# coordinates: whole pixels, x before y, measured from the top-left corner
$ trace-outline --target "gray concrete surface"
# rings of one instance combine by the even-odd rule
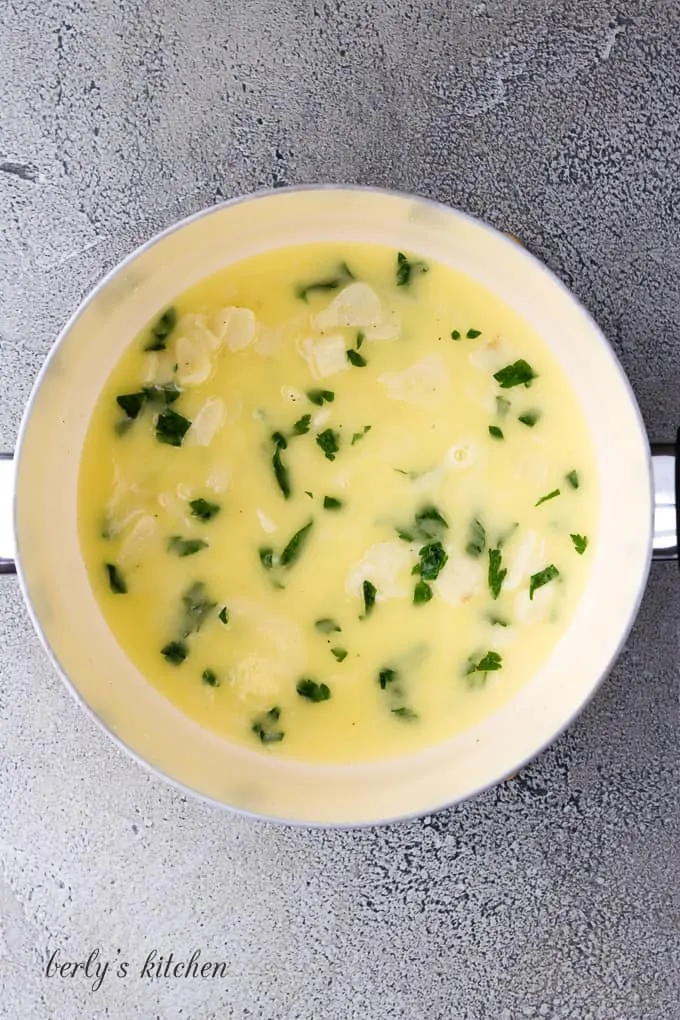
[[[680,1017],[679,576],[674,567],[655,568],[635,630],[615,670],[586,712],[556,744],[517,778],[457,809],[401,827],[355,833],[295,832],[230,817],[178,795],[125,758],[78,710],[40,651],[14,580],[0,579],[0,1017],[4,1020],[242,1020],[525,1020],[673,1020]],[[177,218],[220,199],[266,185],[320,181],[374,183],[410,189],[459,205],[521,236],[582,298],[607,332],[631,378],[652,435],[666,437],[680,421],[680,253],[678,137],[680,78],[680,14],[675,0],[315,0],[0,0],[0,444],[12,446],[31,383],[60,325],[96,280],[134,245]],[[152,950],[226,962],[224,978],[143,980],[138,971]],[[104,960],[131,962],[127,979],[109,972],[96,991],[92,980],[44,976],[49,952],[80,961],[98,946]]]

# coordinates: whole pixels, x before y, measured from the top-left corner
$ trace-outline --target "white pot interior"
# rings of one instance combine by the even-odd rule
[[[511,240],[460,213],[406,196],[368,190],[306,189],[261,195],[211,210],[158,238],[111,274],[71,321],[44,367],[24,421],[18,454],[15,523],[21,580],[36,624],[54,660],[76,694],[108,730],[134,754],[171,779],[215,801],[252,813],[303,823],[358,824],[423,813],[465,797],[509,774],[548,743],[580,710],[610,666],[632,622],[645,583],[650,553],[652,512],[649,451],[639,413],[626,380],[608,344],[583,309],[546,269]],[[466,272],[500,295],[531,324],[553,351],[574,386],[591,429],[600,476],[600,531],[589,586],[569,629],[539,673],[503,708],[474,729],[416,756],[359,767],[315,767],[274,759],[225,742],[184,716],[137,672],[112,636],[93,597],[79,549],[76,521],[76,489],[80,455],[88,421],[101,387],[130,339],[157,311],[192,284],[227,264],[268,248],[331,239],[372,242],[412,250]]]

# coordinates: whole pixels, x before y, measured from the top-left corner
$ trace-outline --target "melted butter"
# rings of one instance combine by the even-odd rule
[[[101,611],[123,649],[152,684],[201,725],[259,751],[313,761],[354,762],[411,752],[464,730],[494,711],[536,672],[564,632],[586,583],[597,526],[598,485],[587,427],[570,385],[544,344],[515,313],[477,283],[439,264],[413,274],[407,286],[396,286],[396,252],[377,247],[316,245],[267,253],[228,268],[177,299],[177,321],[164,350],[148,353],[149,328],[133,341],[103,390],[86,437],[79,482],[79,518],[82,552]],[[192,423],[179,447],[161,444],[154,429],[160,406],[149,403],[120,435],[116,427],[125,417],[115,397],[172,381],[182,392],[170,407]],[[430,584],[431,601],[414,605],[415,567],[426,540],[399,538],[413,532],[417,513],[433,505],[449,525],[436,533],[449,558]],[[520,359],[529,363],[537,376],[530,386],[500,387],[493,374]],[[198,583],[211,608],[189,636],[183,596]],[[290,482],[290,499],[284,499],[272,466],[274,431],[285,435],[288,446],[279,452]],[[500,545],[505,577],[497,600],[489,592],[489,549]],[[313,521],[297,559],[286,567],[275,563],[293,535]],[[302,678],[329,687],[331,699],[314,704],[295,691]],[[252,726],[274,707],[279,718],[265,725],[284,739],[264,746]],[[335,290],[299,291],[310,282],[332,280],[342,262],[352,269]],[[204,523],[191,514],[190,501],[200,498],[219,505],[219,513]],[[190,556],[168,551],[171,536],[208,543]],[[560,574],[529,597],[530,578],[552,564]],[[188,654],[180,665],[166,661],[160,649],[181,639]],[[475,519],[483,525],[486,547],[478,557],[468,551]],[[112,593],[104,564],[116,564],[128,593]],[[331,460],[315,437],[331,429],[340,447]],[[500,657],[500,670],[465,672],[491,652]],[[305,395],[316,388],[332,391],[335,398],[319,407]],[[365,614],[363,581],[376,587],[376,606]],[[576,553],[571,533],[588,536],[585,555]],[[359,368],[346,355],[361,335]],[[541,415],[532,429],[517,420],[530,411]],[[295,435],[293,425],[309,414],[309,432]],[[273,569],[261,565],[262,548],[273,549]],[[339,631],[314,626],[321,619],[336,621]],[[343,502],[339,509],[324,509],[327,495]],[[539,506],[535,502],[558,487],[561,494]],[[204,670],[212,670],[218,686],[202,681]],[[578,471],[578,490],[566,480],[571,470]],[[488,426],[502,429],[503,439],[491,437]]]

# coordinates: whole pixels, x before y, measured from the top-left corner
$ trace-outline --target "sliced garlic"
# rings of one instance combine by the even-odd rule
[[[374,544],[366,550],[361,560],[352,567],[346,576],[345,589],[348,594],[358,598],[362,597],[363,582],[368,579],[377,587],[377,600],[388,598],[402,598],[410,595],[410,587],[408,581],[413,563],[413,555],[409,546],[400,541],[390,541]]]
[[[224,423],[225,417],[225,405],[223,399],[216,397],[210,397],[194,418],[191,426],[186,435],[185,443],[189,445],[208,446]]]
[[[467,602],[480,591],[485,582],[485,568],[481,562],[468,556],[457,555],[450,557],[433,586],[438,596],[452,607],[457,607]]]
[[[347,359],[345,341],[342,335],[334,334],[326,337],[304,339],[299,346],[300,352],[306,360],[312,374],[317,379],[323,378],[348,369],[350,367]]]
[[[428,407],[439,404],[448,392],[450,384],[447,368],[443,358],[436,354],[431,354],[413,364],[403,371],[383,373],[377,380],[385,386],[388,398],[420,406]]]

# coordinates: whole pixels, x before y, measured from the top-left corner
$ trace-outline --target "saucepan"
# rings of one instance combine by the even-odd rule
[[[32,621],[51,660],[73,694],[118,744],[162,777],[214,803],[257,816],[305,825],[362,825],[421,815],[462,800],[514,773],[555,738],[581,710],[609,670],[625,640],[638,609],[652,557],[677,557],[676,444],[650,447],[633,393],[613,350],[586,311],[550,271],[513,240],[462,212],[417,197],[370,188],[306,187],[265,192],[230,201],[188,218],[143,245],[107,276],[84,301],[61,333],[38,377],[24,415],[16,452],[0,461],[5,512],[13,504],[13,524],[0,552],[5,573],[16,568]],[[573,385],[590,428],[599,473],[601,526],[588,586],[572,621],[546,663],[507,704],[477,726],[423,752],[403,758],[355,766],[315,766],[271,757],[227,742],[186,717],[136,670],[112,637],[91,591],[78,542],[76,486],[86,427],[103,384],[128,343],[154,314],[191,285],[230,263],[271,248],[329,240],[377,243],[420,253],[473,276],[521,314],[549,346]]]

